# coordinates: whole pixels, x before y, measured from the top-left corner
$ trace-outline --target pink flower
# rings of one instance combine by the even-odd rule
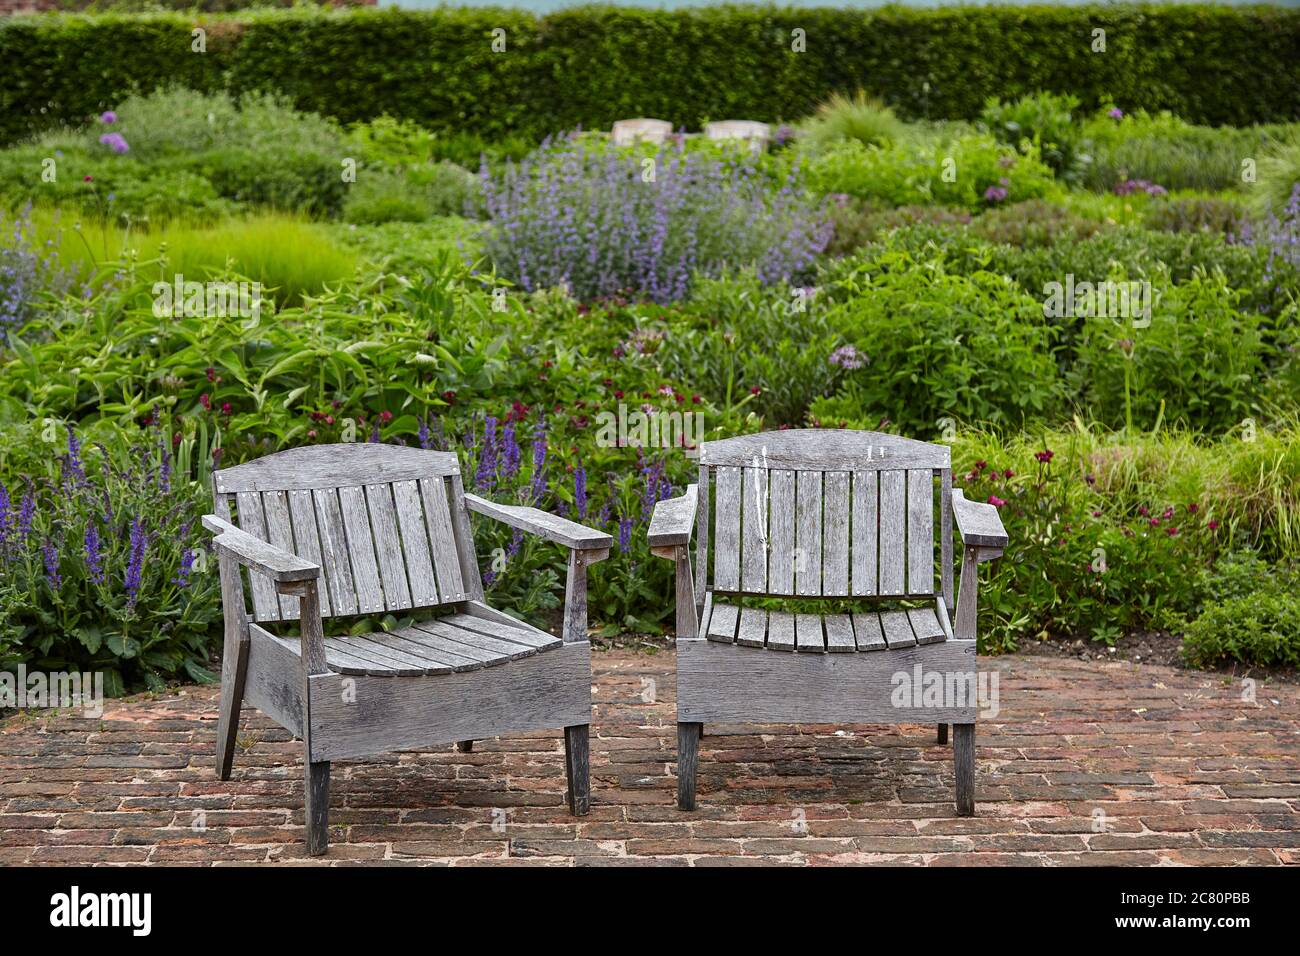
[[[210,397],[207,393],[203,393],[199,398],[199,402],[204,409],[209,410],[211,409],[211,401]]]
[[[1124,116],[1123,112],[1119,107],[1114,107],[1108,111],[1107,115],[1111,118],[1117,120],[1121,120]]]
[[[997,507],[1005,505],[1008,502],[994,495],[990,495],[987,502]]]
[[[1178,533],[1178,529],[1175,527],[1170,527],[1165,529],[1167,535],[1171,536],[1176,536]]]

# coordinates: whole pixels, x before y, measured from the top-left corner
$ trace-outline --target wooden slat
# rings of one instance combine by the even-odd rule
[[[741,610],[740,615],[736,643],[744,646],[762,648],[764,644],[766,630],[767,612],[760,609],[746,607]]]
[[[795,651],[795,617],[792,613],[780,611],[771,611],[768,616],[768,631],[767,648],[772,650],[789,651]]]
[[[880,490],[879,513],[879,566],[878,595],[905,595],[905,580],[906,488],[906,473],[901,471],[884,471],[879,474]]]
[[[768,510],[768,472],[763,468],[749,467],[743,469],[742,538],[742,589],[747,592],[762,593],[766,591],[767,578]]]
[[[698,484],[696,518],[696,545],[695,590],[697,602],[707,601],[708,589],[709,522],[711,493],[711,477],[709,467],[700,466],[698,476]],[[704,619],[704,607],[703,602],[699,606],[702,624]]]
[[[323,555],[317,525],[316,512],[311,490],[294,490],[287,493],[293,537],[296,543],[298,555],[322,567],[318,592],[323,616],[330,616],[334,613],[328,578],[329,570]]]
[[[952,474],[950,469],[943,469],[940,474],[940,549],[941,595],[947,607],[952,607],[954,596],[953,580],[952,503],[951,499],[952,485]]]
[[[392,488],[399,530],[410,588],[412,607],[429,607],[441,603],[432,561],[418,482],[414,480],[394,482]]]
[[[911,470],[907,473],[907,580],[908,594],[934,594],[934,534],[933,530],[934,502],[933,472],[929,470]]]
[[[799,595],[821,595],[822,582],[822,472],[801,471],[797,473],[796,490],[796,547],[798,557],[796,563],[796,590]]]
[[[954,639],[954,634],[951,617],[948,609],[949,606],[943,595],[936,596],[936,615],[945,634],[945,639],[950,640]]]
[[[938,619],[934,608],[927,607],[908,610],[907,615],[913,631],[917,644],[926,644],[942,642],[946,639],[945,630]]]
[[[274,621],[280,619],[280,606],[277,594],[272,583],[263,575],[255,572],[248,574],[254,609],[253,618],[258,621]],[[239,525],[240,529],[258,539],[269,542],[262,506],[261,494],[253,492],[240,492],[236,496]]]
[[[272,545],[290,554],[297,554],[291,523],[286,493],[282,491],[266,491],[262,496],[266,523],[267,539]],[[282,620],[296,620],[299,615],[298,599],[291,595],[279,594],[280,616]]]
[[[711,466],[748,465],[758,456],[766,467],[799,470],[861,470],[923,468],[936,469],[950,467],[951,455],[948,446],[926,443],[893,435],[844,429],[790,429],[741,436],[702,443],[700,458],[702,464]]]
[[[324,646],[328,668],[338,673],[370,675],[390,675],[394,665],[391,661],[372,658],[350,647],[337,637],[324,638]]]
[[[517,622],[508,624],[503,621],[495,621],[473,614],[453,614],[440,619],[463,629],[476,630],[482,633],[515,643],[540,649],[556,648],[562,644],[562,639]]]
[[[421,479],[419,484],[425,512],[433,562],[436,568],[439,591],[443,603],[464,600],[468,597],[453,533],[446,482],[442,478]]]
[[[392,490],[389,484],[371,484],[365,486],[365,494],[371,522],[386,608],[391,611],[411,608],[412,604],[399,532]]]
[[[877,472],[854,472],[852,492],[852,594],[856,596],[869,596],[877,593],[878,487]]]
[[[337,491],[333,489],[320,489],[312,492],[318,523],[324,572],[327,579],[333,613],[337,615],[352,615],[357,613],[358,604],[348,551],[346,533]]]
[[[823,573],[822,594],[830,596],[847,596],[849,592],[850,536],[850,472],[827,472],[825,476],[823,530]]]
[[[415,623],[411,628],[396,632],[409,639],[435,651],[444,651],[455,656],[471,660],[478,666],[485,666],[494,660],[495,655],[487,651],[451,640],[443,636],[436,621]],[[418,637],[416,632],[423,632]]]
[[[537,649],[501,640],[471,629],[462,629],[448,623],[441,618],[420,623],[416,626],[463,647],[490,666],[496,664],[533,655],[538,652]]]
[[[801,614],[796,614],[795,625],[797,651],[824,653],[826,649],[823,633],[821,616],[817,614]]]
[[[455,659],[454,663],[448,660],[446,655],[440,655],[416,642],[399,636],[401,632],[382,632],[365,636],[372,642],[387,648],[391,648],[393,652],[403,654],[415,661],[419,661],[425,674],[433,675],[453,673],[455,663],[468,664],[467,660]]]
[[[890,649],[915,646],[916,640],[906,611],[885,611],[880,614],[880,623],[886,641]]]
[[[457,562],[458,576],[462,583],[466,600],[481,601],[484,596],[483,580],[477,560],[475,545],[461,475],[457,471],[447,479],[446,484]],[[436,567],[440,556],[435,549],[433,556]],[[442,581],[442,572],[439,566],[439,580]],[[454,576],[451,583],[455,583]]]
[[[855,638],[859,652],[873,651],[886,649],[887,645],[883,635],[878,613],[874,612],[856,612],[852,615]]]
[[[769,594],[790,595],[794,594],[795,544],[795,472],[786,470],[769,471],[770,486],[769,569]]]
[[[354,443],[299,447],[272,454],[213,474],[215,490],[220,493],[278,490],[328,489],[374,481],[388,482],[457,473],[458,465],[455,453],[430,451],[409,447],[376,443]]]
[[[385,606],[364,490],[359,486],[339,488],[339,500],[347,541],[347,552],[351,563],[358,602],[358,613],[371,614],[383,611]]]
[[[711,615],[706,636],[710,640],[726,643],[731,643],[736,635],[738,610],[736,606],[715,603]]]
[[[428,661],[375,639],[377,635],[342,636],[332,639],[344,646],[351,652],[377,662],[387,662],[388,672],[395,676],[417,676],[426,674],[429,666]]]
[[[827,651],[834,653],[852,652],[856,650],[852,620],[848,614],[832,614],[825,616],[823,623],[825,628]]]
[[[717,590],[737,592],[740,584],[741,516],[741,469],[733,467],[718,468],[715,475],[716,488],[715,542],[714,549],[714,582]]]
[[[480,668],[484,663],[476,657],[458,652],[447,642],[415,626],[411,626],[386,633],[389,643],[410,653],[427,658],[449,668],[453,672],[459,673]]]

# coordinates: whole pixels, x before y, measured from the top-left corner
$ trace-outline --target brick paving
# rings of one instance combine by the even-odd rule
[[[699,810],[688,815],[675,809],[674,654],[615,651],[594,654],[593,807],[589,817],[574,820],[563,807],[562,737],[550,732],[479,742],[468,756],[448,749],[335,763],[331,799],[332,846],[327,858],[306,859],[303,847],[301,746],[260,714],[245,710],[233,780],[220,783],[212,772],[217,694],[211,686],[109,702],[102,720],[25,713],[0,722],[0,864],[45,863],[180,864],[250,863],[496,865],[1002,864],[1007,865],[1300,864],[1300,686],[1260,682],[1253,702],[1243,699],[1241,681],[1153,666],[1010,656],[980,661],[998,673],[1002,712],[978,725],[977,816],[954,817],[950,750],[935,743],[933,727],[708,726],[701,753]]]

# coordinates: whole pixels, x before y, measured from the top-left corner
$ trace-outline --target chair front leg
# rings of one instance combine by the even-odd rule
[[[316,675],[329,673],[323,641],[323,626],[319,599],[318,580],[312,580],[279,585],[281,593],[295,595],[299,598],[301,639],[304,764],[305,776],[305,815],[308,854],[323,855],[328,848],[328,814],[330,761],[312,761],[311,700],[311,678]]]
[[[247,673],[249,637],[244,597],[238,562],[230,555],[219,549],[218,556],[223,608],[224,626],[221,689],[216,747],[216,762],[219,779],[226,780],[230,779],[239,724],[239,718]]]
[[[968,546],[964,549],[954,626],[954,638],[961,640],[975,640],[977,636],[976,620],[977,610],[978,564],[1001,557],[1002,549]],[[955,777],[955,802],[958,815],[969,816],[975,813],[975,723],[953,725],[953,745]],[[946,740],[946,726],[940,726],[940,743]]]

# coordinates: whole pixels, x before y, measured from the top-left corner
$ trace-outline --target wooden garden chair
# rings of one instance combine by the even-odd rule
[[[950,448],[883,434],[856,431],[808,429],[763,433],[701,444],[699,484],[689,486],[685,495],[658,503],[648,535],[653,552],[676,563],[678,802],[683,810],[695,807],[699,741],[704,723],[938,723],[940,743],[946,743],[948,723],[954,725],[957,813],[974,814],[974,733],[976,717],[976,592],[978,563],[999,557],[1008,541],[995,506],[967,501],[951,484]],[[902,697],[903,707],[890,700],[901,679],[912,680],[919,664],[923,675],[938,671],[953,690],[940,701]],[[954,518],[965,549],[954,619],[952,525]],[[793,613],[754,606],[760,597],[794,600],[807,609]],[[852,613],[822,613],[826,598],[854,603]],[[694,531],[696,563],[692,573],[689,549]],[[874,609],[885,600],[902,608]]]
[[[589,805],[590,646],[586,636],[586,568],[608,556],[610,536],[532,508],[497,504],[464,492],[456,454],[377,444],[349,444],[297,448],[214,473],[215,514],[204,517],[218,556],[226,628],[216,762],[221,779],[229,779],[241,704],[245,700],[303,740],[308,852],[322,854],[326,848],[330,761],[456,742],[467,751],[473,739],[547,728],[564,728],[569,809],[585,815]],[[470,510],[569,548],[562,640],[485,605],[469,522]],[[389,632],[326,638],[323,618],[399,614],[434,608],[443,613],[429,621]],[[302,637],[277,635],[268,625],[297,622]],[[241,568],[247,569],[253,607],[247,608]]]

